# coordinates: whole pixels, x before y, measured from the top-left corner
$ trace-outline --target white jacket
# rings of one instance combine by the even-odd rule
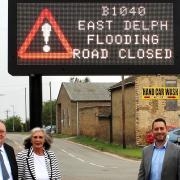
[[[33,151],[32,147],[29,149],[24,150],[17,154],[16,158],[18,166],[18,179],[21,180],[36,180],[35,174],[35,170],[34,161]],[[46,165],[48,171],[49,179],[52,180],[61,180],[61,174],[58,167],[58,163],[55,155],[54,152],[48,150],[44,150],[44,153]]]

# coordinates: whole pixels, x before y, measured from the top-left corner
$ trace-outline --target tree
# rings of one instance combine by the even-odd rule
[[[22,121],[20,117],[18,116],[13,116],[9,118],[5,121],[6,128],[8,132],[13,132],[13,123],[14,125],[14,131],[17,132],[21,132],[22,130]]]
[[[42,119],[43,125],[48,126],[46,125],[51,125],[51,102],[52,104],[52,124],[55,125],[56,123],[56,100],[52,100],[54,101],[48,101],[43,103],[42,114]]]
[[[85,77],[84,82],[85,83],[91,82],[89,77]]]
[[[22,124],[23,130],[26,132],[30,131],[30,120],[28,118],[27,121],[23,123]]]
[[[84,77],[86,78],[82,79],[75,77],[71,77],[69,81],[72,83],[86,83],[90,82],[90,78],[88,77]]]

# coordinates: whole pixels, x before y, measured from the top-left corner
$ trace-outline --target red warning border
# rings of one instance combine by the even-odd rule
[[[72,48],[65,36],[63,32],[52,15],[51,11],[50,11],[46,8],[41,11],[40,15],[33,26],[30,32],[27,36],[25,40],[19,49],[17,53],[18,57],[19,57],[22,59],[32,59],[30,60],[49,59],[58,60],[71,59],[73,54],[72,52]],[[33,40],[36,34],[40,28],[44,21],[44,19],[47,19],[50,23],[52,26],[52,27],[58,38],[65,50],[65,52],[26,52],[28,48]]]

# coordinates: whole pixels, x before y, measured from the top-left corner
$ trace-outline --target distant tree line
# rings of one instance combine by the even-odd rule
[[[56,100],[51,100],[53,101],[47,101],[43,103],[42,114],[42,122],[44,126],[46,126],[51,125],[51,109],[52,111],[52,125],[54,125],[56,124]]]
[[[21,118],[22,117],[16,116],[12,116],[5,120],[5,124],[6,126],[7,132],[16,132],[29,131],[30,129],[30,122],[28,119],[27,122],[23,122]],[[56,100],[51,100],[53,101],[49,101],[43,102],[42,111],[42,124],[45,126],[51,125],[51,109],[52,111],[52,124],[55,125],[56,123]]]
[[[24,125],[22,122],[22,119],[18,116],[13,116],[9,118],[7,119],[6,119],[5,123],[7,131],[10,132],[14,132],[12,131],[16,132],[20,132],[23,131]]]
[[[43,126],[46,126],[51,125],[51,119],[52,121],[52,125],[55,125],[56,123],[56,100],[51,100],[53,101],[49,101],[43,102],[42,109],[42,122]],[[8,132],[11,132],[16,131],[14,132],[28,131],[30,130],[29,126],[30,122],[28,119],[27,122],[23,122],[21,118],[22,117],[17,116],[13,116],[5,120],[5,124]],[[69,81],[72,83],[86,83],[90,82],[90,79],[87,77],[86,77],[83,79],[82,79],[75,77],[71,77]]]
[[[84,77],[86,78],[82,79],[75,77],[71,77],[69,81],[72,83],[86,83],[91,82],[89,77]]]

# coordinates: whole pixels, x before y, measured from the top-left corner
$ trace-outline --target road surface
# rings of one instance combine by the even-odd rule
[[[110,154],[101,152],[85,146],[74,143],[65,139],[59,139],[55,138],[52,147],[52,149],[55,153],[59,162],[59,166],[62,172],[63,176],[63,180],[136,180],[137,178],[138,170],[140,162],[138,161],[121,158],[115,155]],[[27,136],[18,134],[7,134],[8,142],[14,144],[15,149],[16,153],[23,149],[23,139]]]

